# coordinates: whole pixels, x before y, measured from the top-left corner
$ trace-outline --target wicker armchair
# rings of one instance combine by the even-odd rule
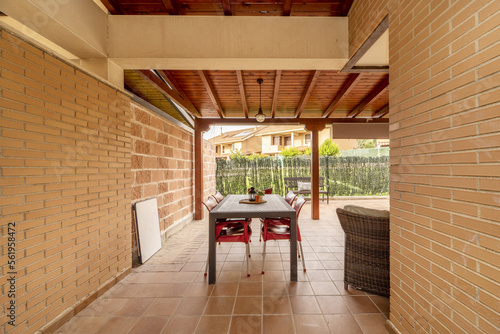
[[[374,210],[351,206],[347,206],[343,209],[338,208],[336,211],[341,225],[345,233],[344,289],[347,289],[349,284],[355,288],[361,290],[384,296],[389,296],[390,292],[390,272],[389,251],[390,247],[389,232],[389,215],[387,211]],[[372,214],[367,216],[365,213]]]

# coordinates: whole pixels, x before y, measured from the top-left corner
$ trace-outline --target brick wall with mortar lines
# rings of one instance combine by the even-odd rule
[[[184,220],[192,219],[194,210],[194,174],[193,151],[194,139],[193,132],[182,128],[149,110],[139,105],[132,103],[132,109],[131,129],[132,149],[132,203],[153,197],[157,197],[159,210],[160,228],[163,231],[174,224]],[[204,183],[204,194],[210,195],[215,187],[215,154],[213,145],[204,141],[204,168],[205,172]],[[137,247],[135,232],[135,220],[132,224],[133,234],[133,248]]]
[[[16,327],[8,325],[6,306],[10,300],[6,294],[8,287],[3,279],[0,301],[2,308],[0,319],[3,332],[16,333],[33,333],[59,315],[76,306],[131,267],[130,194],[130,116],[128,96],[86,74],[78,69],[5,31],[0,29],[0,152],[1,166],[0,221],[2,232],[0,244],[2,257],[1,269],[3,278],[10,269],[6,266],[7,250],[7,223],[16,222]]]
[[[389,6],[393,4],[397,6],[398,1],[392,0],[359,0],[354,1],[348,14],[349,22],[348,20],[349,34],[349,55],[351,58],[354,54],[371,34],[388,13]]]
[[[216,191],[215,187],[216,183],[216,166],[215,149],[215,145],[207,141],[203,141],[203,156],[204,154],[203,163],[203,176],[204,180],[203,184],[204,194],[203,198],[206,199],[210,195],[215,193]]]
[[[406,0],[391,8],[389,19],[390,49],[390,128],[391,162],[391,298],[390,321],[402,333],[500,333],[500,132],[500,2],[496,0],[474,1],[414,1]]]

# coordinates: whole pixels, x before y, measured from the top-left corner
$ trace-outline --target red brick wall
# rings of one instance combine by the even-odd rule
[[[203,161],[204,173],[204,180],[203,184],[204,190],[204,194],[203,198],[205,199],[210,195],[215,193],[216,189],[215,190],[216,180],[216,168],[215,149],[215,145],[207,141],[203,141],[203,153],[204,157]]]
[[[159,210],[160,228],[163,231],[174,224],[193,219],[194,205],[194,171],[193,154],[194,136],[193,131],[180,127],[151,111],[133,102],[132,107],[131,131],[132,147],[132,203],[153,197],[157,197]],[[204,191],[207,196],[215,191],[215,154],[213,145],[204,141]],[[134,232],[133,243],[134,248],[137,248],[135,233],[135,224],[133,220],[132,227]]]
[[[1,162],[0,221],[3,235],[0,239],[2,283],[0,324],[4,333],[33,333],[61,314],[71,316],[83,300],[95,298],[96,292],[107,286],[121,274],[131,268],[130,193],[130,101],[128,96],[76,68],[0,29],[0,158]],[[7,223],[15,223],[16,328],[8,325],[6,307],[11,299],[7,295],[6,275],[10,270],[7,266]]]
[[[388,13],[389,4],[394,2],[394,0],[386,1],[388,0],[355,0],[352,5],[348,15],[349,39],[349,55],[351,58],[381,22]]]
[[[390,128],[391,162],[391,298],[390,321],[402,333],[500,333],[500,133],[500,4],[499,0],[471,1],[416,1],[404,0],[392,8],[389,19],[390,49]]]

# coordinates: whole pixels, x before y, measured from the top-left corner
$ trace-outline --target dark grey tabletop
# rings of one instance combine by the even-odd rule
[[[263,198],[268,202],[260,204],[243,204],[239,203],[240,200],[248,198],[248,195],[229,195],[218,205],[210,212],[210,216],[214,218],[241,218],[280,217],[288,217],[295,214],[295,210],[279,195],[267,195]]]

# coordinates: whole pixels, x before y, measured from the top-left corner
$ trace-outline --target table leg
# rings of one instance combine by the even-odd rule
[[[297,281],[297,222],[296,215],[293,215],[290,219],[290,279],[293,283]]]
[[[208,284],[216,284],[216,219],[211,217],[213,216],[209,213],[209,244],[208,257],[209,261],[208,272]]]

